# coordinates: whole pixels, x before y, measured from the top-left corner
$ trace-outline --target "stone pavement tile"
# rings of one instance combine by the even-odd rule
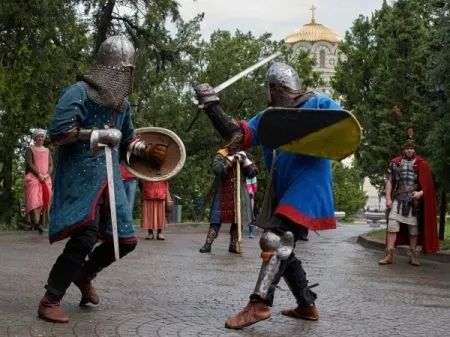
[[[15,325],[13,326],[9,326],[7,330],[7,336],[10,337],[26,337],[31,336],[30,331],[30,327],[27,325]]]
[[[52,325],[47,324],[40,320],[38,320],[35,324],[31,324],[30,328],[31,336],[36,337],[42,337],[53,336],[52,329]]]
[[[36,313],[38,303],[44,292],[43,286],[53,263],[64,247],[64,243],[48,244],[47,240],[24,235],[0,236],[0,264],[2,268],[0,275],[0,337],[6,336],[99,337],[263,337],[307,336],[316,337],[354,337],[403,336],[420,335],[428,337],[447,336],[450,329],[450,272],[448,265],[426,261],[418,269],[409,266],[405,257],[399,257],[393,266],[378,266],[380,252],[365,249],[356,243],[356,238],[367,230],[367,226],[341,226],[337,231],[323,231],[319,237],[311,233],[309,242],[300,242],[296,248],[296,254],[301,260],[311,283],[320,283],[314,290],[318,293],[317,306],[321,316],[319,322],[309,322],[282,316],[279,311],[286,307],[294,307],[296,302],[283,280],[275,295],[275,302],[270,319],[238,331],[223,328],[225,320],[245,306],[254,287],[261,262],[258,241],[244,238],[244,253],[241,257],[227,252],[229,235],[225,226],[213,246],[212,254],[201,254],[197,252],[203,243],[205,233],[196,228],[168,228],[165,242],[140,240],[135,251],[105,270],[93,281],[100,298],[100,305],[87,308],[78,307],[80,293],[76,287],[70,287],[61,305],[72,320],[66,325],[51,324],[38,319]]]

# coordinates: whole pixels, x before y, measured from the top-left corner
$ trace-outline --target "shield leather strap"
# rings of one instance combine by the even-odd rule
[[[125,164],[127,170],[140,179],[154,182],[167,180],[173,177],[180,172],[184,165],[186,158],[186,152],[184,144],[178,136],[172,131],[164,128],[154,127],[146,127],[142,128],[136,129],[136,135],[138,136],[148,144],[162,144],[167,146],[167,155],[164,161],[160,167],[155,167],[143,159],[133,155],[131,155],[129,164]]]

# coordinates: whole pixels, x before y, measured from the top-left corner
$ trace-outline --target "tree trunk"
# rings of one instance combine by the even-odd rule
[[[106,40],[109,27],[111,26],[112,16],[113,11],[115,4],[115,0],[109,0],[103,8],[101,8],[99,14],[99,18],[97,26],[96,38],[94,52],[94,59],[102,42]]]

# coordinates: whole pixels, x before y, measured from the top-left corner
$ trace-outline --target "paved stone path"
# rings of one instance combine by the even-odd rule
[[[317,303],[321,318],[317,323],[286,318],[278,312],[286,306],[294,306],[295,302],[284,282],[279,285],[283,288],[277,291],[272,317],[265,321],[239,331],[224,329],[224,321],[229,315],[238,311],[245,305],[254,285],[260,265],[258,240],[245,239],[243,257],[227,253],[228,230],[224,229],[214,244],[212,254],[201,254],[197,251],[202,244],[206,227],[170,228],[166,233],[166,241],[140,241],[136,251],[101,273],[94,283],[102,301],[97,307],[78,308],[79,292],[74,286],[70,288],[63,302],[63,309],[72,317],[69,324],[51,324],[38,319],[36,313],[38,303],[44,292],[43,286],[51,266],[64,245],[60,243],[50,246],[45,238],[30,233],[0,236],[0,336],[17,337],[39,336],[120,337],[150,336],[170,337],[305,336],[349,336],[416,336],[437,337],[450,336],[450,265],[424,261],[419,269],[409,266],[405,257],[400,257],[396,265],[381,267],[376,263],[381,256],[380,251],[368,250],[356,244],[356,236],[368,230],[367,226],[340,226],[338,230],[322,232],[320,237],[312,233],[310,242],[299,244],[296,250],[297,256],[301,257],[311,283],[319,282],[320,286],[315,289],[319,296]]]

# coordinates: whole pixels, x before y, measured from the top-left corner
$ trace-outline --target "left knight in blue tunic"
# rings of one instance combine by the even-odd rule
[[[113,148],[113,170],[120,257],[124,256],[135,248],[137,241],[135,236],[131,209],[128,205],[119,169],[119,160],[129,153],[160,165],[166,157],[166,146],[161,144],[147,144],[135,136],[134,128],[131,118],[131,107],[126,98],[132,91],[135,50],[131,42],[122,36],[112,36],[101,44],[95,62],[88,74],[81,76],[78,82],[65,89],[57,104],[49,130],[51,141],[57,145],[56,156],[57,165],[54,183],[54,194],[49,231],[50,243],[70,237],[63,252],[57,259],[50,272],[46,287],[46,292],[39,305],[38,314],[42,319],[58,323],[67,323],[70,319],[61,309],[60,302],[72,281],[80,290],[82,295],[80,306],[89,303],[98,304],[99,299],[91,282],[97,273],[115,261],[108,196],[105,156],[104,152],[99,151],[99,144],[105,144]],[[99,239],[103,240],[101,244],[95,247]]]

